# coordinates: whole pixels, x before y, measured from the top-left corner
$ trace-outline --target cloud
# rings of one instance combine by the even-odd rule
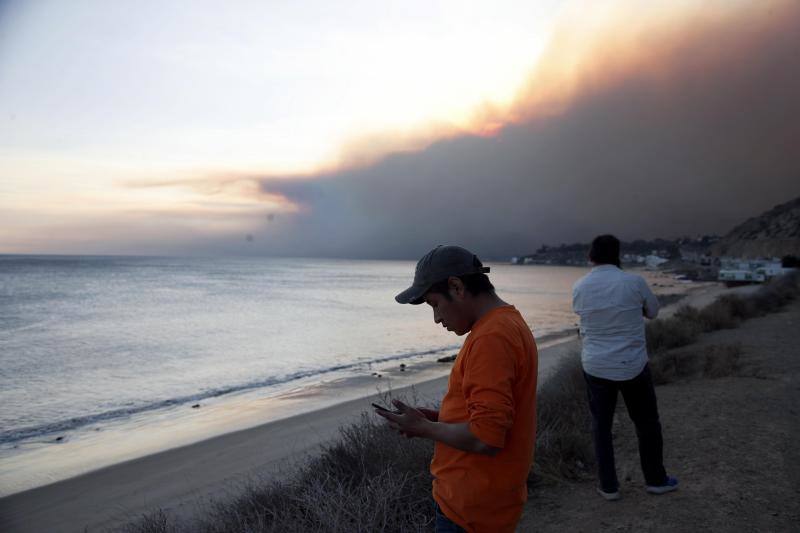
[[[543,243],[586,241],[599,232],[613,232],[626,239],[726,231],[741,221],[800,194],[800,158],[796,156],[800,125],[800,3],[792,0],[701,2],[678,0],[665,9],[640,2],[598,2],[576,14],[568,12],[537,67],[508,107],[483,106],[462,124],[430,124],[413,131],[372,132],[343,145],[339,159],[321,171],[302,176],[223,172],[158,181],[123,182],[124,201],[91,203],[105,209],[66,224],[49,219],[30,223],[35,242],[18,229],[21,215],[4,212],[6,251],[42,250],[89,253],[245,253],[292,256],[415,258],[439,243],[459,243],[490,259],[530,252]],[[46,209],[24,211],[29,218]]]
[[[461,243],[490,258],[528,252],[540,244],[587,240],[599,232],[613,232],[628,238],[724,232],[743,219],[800,193],[800,160],[795,153],[800,131],[800,8],[795,1],[757,3],[713,12],[699,7],[657,18],[620,17],[619,9],[590,32],[558,31],[547,55],[511,108],[483,110],[472,134],[422,135],[427,146],[361,161],[301,179],[267,176],[259,180],[262,193],[277,195],[302,208],[253,230],[260,253],[357,257],[415,257],[438,243]]]

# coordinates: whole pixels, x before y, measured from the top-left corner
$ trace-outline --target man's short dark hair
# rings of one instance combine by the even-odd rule
[[[474,296],[484,293],[492,294],[496,290],[485,273],[475,273],[466,275],[454,276],[460,279],[464,285],[465,289]],[[452,300],[449,293],[448,278],[434,284],[428,289],[427,293],[432,293],[443,294],[448,300]]]
[[[620,256],[620,241],[615,236],[608,234],[595,237],[591,244],[589,252],[589,259],[596,264],[609,264],[621,267]]]

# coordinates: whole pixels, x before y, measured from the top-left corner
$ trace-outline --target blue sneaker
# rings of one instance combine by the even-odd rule
[[[665,484],[657,486],[646,486],[646,491],[651,494],[659,495],[674,491],[678,489],[678,480],[675,478],[668,475]]]

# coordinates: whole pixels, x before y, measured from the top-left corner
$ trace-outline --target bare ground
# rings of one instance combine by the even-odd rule
[[[712,345],[741,344],[739,364],[730,376],[712,379],[699,377],[683,379],[656,388],[665,439],[665,465],[669,473],[680,480],[680,490],[660,497],[646,494],[639,464],[634,430],[620,397],[615,426],[615,445],[622,500],[609,503],[595,494],[595,480],[571,483],[548,482],[534,488],[518,531],[800,531],[800,347],[800,302],[795,302],[781,312],[745,321],[739,329],[717,331],[703,335],[698,343],[680,350],[699,350]]]

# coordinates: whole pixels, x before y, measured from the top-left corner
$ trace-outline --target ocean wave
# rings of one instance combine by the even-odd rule
[[[421,351],[408,352],[368,359],[321,368],[300,371],[280,376],[276,376],[240,384],[206,390],[195,394],[180,396],[135,406],[120,408],[39,425],[0,431],[0,444],[9,444],[78,429],[94,424],[122,419],[135,415],[231,394],[277,386],[301,379],[354,369],[375,364],[429,355],[434,355],[459,349],[457,345]]]

